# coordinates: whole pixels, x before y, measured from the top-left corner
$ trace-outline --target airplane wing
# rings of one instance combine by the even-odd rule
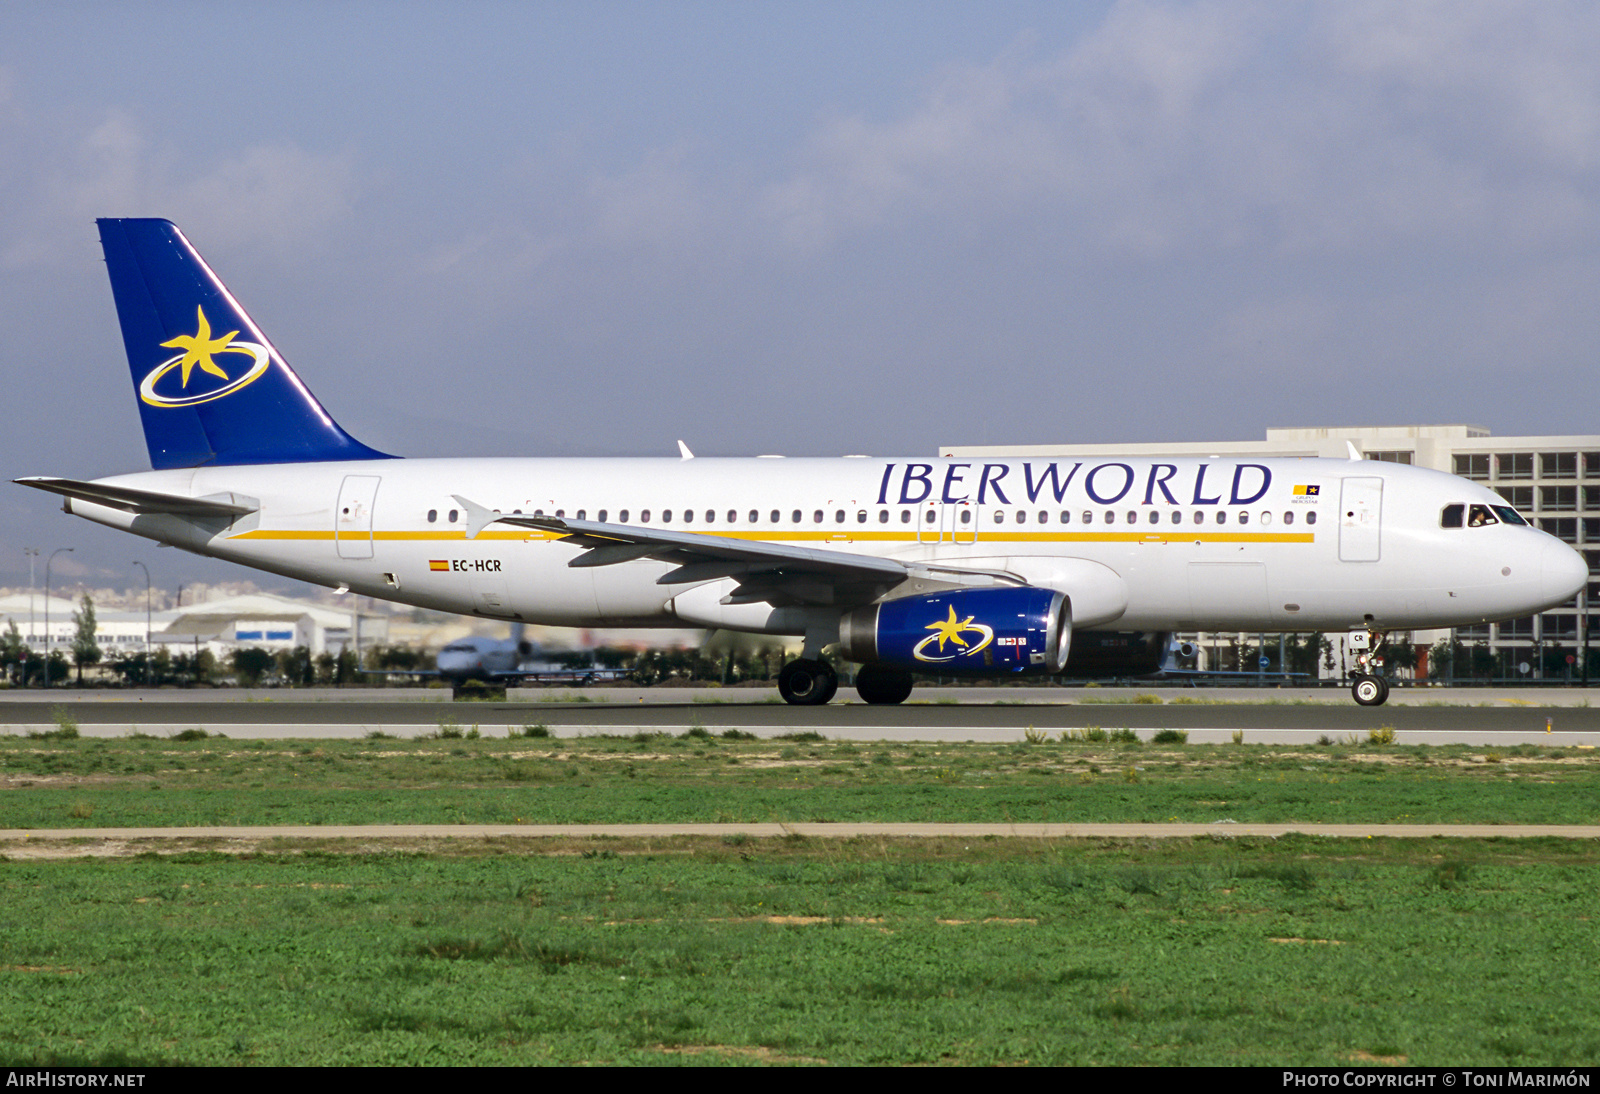
[[[568,564],[573,567],[608,566],[644,557],[676,565],[657,580],[662,585],[693,584],[733,577],[739,586],[724,602],[730,604],[765,602],[778,606],[798,604],[863,604],[877,599],[913,574],[958,581],[980,575],[1002,584],[1022,584],[1013,574],[915,563],[832,550],[808,548],[713,535],[545,516],[495,513],[461,496],[454,496],[467,512],[469,540],[493,522],[553,533],[587,551]]]
[[[13,479],[15,483],[135,514],[166,514],[189,517],[220,517],[230,519],[257,511],[260,506],[253,501],[230,493],[195,498],[107,484],[59,478],[39,477]]]

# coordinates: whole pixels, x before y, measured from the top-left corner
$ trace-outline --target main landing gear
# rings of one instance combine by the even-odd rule
[[[824,705],[834,697],[838,687],[838,677],[832,667],[820,660],[804,658],[786,663],[779,672],[778,683],[780,694],[787,703],[795,705]]]
[[[825,661],[804,658],[787,663],[779,672],[778,687],[783,700],[792,705],[822,705],[830,702],[838,690],[838,675]],[[869,704],[890,705],[902,703],[911,695],[914,682],[910,672],[879,661],[863,665],[856,673],[855,687],[862,700]]]
[[[1356,654],[1356,669],[1353,674],[1352,697],[1361,706],[1378,706],[1383,704],[1389,696],[1389,685],[1381,674],[1383,662],[1378,653],[1385,640],[1384,632],[1372,630],[1351,631],[1348,640],[1349,646]]]
[[[861,666],[856,675],[855,685],[861,699],[870,705],[891,705],[903,703],[912,692],[914,682],[909,671],[881,662],[872,662]]]

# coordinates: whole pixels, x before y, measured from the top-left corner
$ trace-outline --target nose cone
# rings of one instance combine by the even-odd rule
[[[1588,578],[1587,565],[1582,555],[1562,542],[1553,541],[1546,544],[1541,554],[1541,592],[1546,603],[1552,606],[1573,598],[1584,586]]]

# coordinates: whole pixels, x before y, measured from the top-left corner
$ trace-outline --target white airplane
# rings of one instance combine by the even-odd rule
[[[900,703],[910,694],[913,674],[1013,676],[1071,671],[1075,653],[1091,654],[1090,668],[1121,676],[1157,669],[1171,630],[1346,631],[1366,645],[1352,689],[1357,703],[1379,705],[1388,695],[1377,652],[1385,631],[1459,626],[1525,616],[1572,599],[1588,578],[1584,560],[1570,547],[1533,527],[1487,487],[1428,469],[1356,460],[914,458],[744,459],[677,459],[397,459],[361,445],[334,422],[174,224],[160,219],[105,219],[98,222],[153,470],[88,481],[29,477],[16,482],[65,496],[65,511],[172,546],[294,578],[428,608],[518,622],[585,627],[698,627],[803,637],[802,657],[783,666],[778,689],[790,704],[825,704],[838,688],[824,646],[861,665],[855,687],[868,703]]]

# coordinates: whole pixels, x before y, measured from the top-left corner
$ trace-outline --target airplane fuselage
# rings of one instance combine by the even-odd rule
[[[846,459],[416,459],[192,468],[120,476],[100,482],[198,498],[232,495],[259,509],[234,520],[129,513],[73,498],[68,511],[155,540],[282,575],[428,608],[544,624],[579,626],[713,626],[767,633],[800,633],[794,615],[765,604],[721,604],[731,581],[658,584],[673,566],[646,558],[584,569],[568,566],[582,551],[551,532],[492,525],[471,536],[461,494],[502,513],[572,517],[1014,574],[1031,584],[1077,591],[1074,626],[1140,630],[1394,630],[1465,625],[1535,612],[1568,598],[1584,567],[1577,553],[1541,531],[1503,519],[1481,526],[1441,526],[1450,505],[1505,510],[1505,501],[1485,488],[1441,472],[1365,461],[1185,459]],[[1051,581],[1064,562],[1097,566],[1092,596],[1073,574]]]

